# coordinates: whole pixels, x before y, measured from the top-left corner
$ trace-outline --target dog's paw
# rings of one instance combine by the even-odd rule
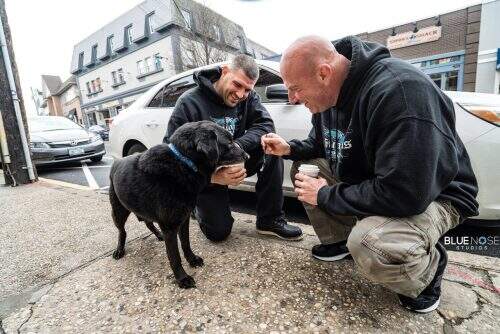
[[[177,281],[177,283],[179,286],[179,287],[184,289],[195,288],[196,286],[195,280],[190,276],[188,274],[187,276]]]
[[[191,267],[200,267],[204,265],[204,262],[202,258],[198,256],[195,255],[194,257],[188,260],[189,263]]]
[[[113,254],[113,258],[117,260],[123,257],[125,253],[124,249],[119,249],[115,250]]]

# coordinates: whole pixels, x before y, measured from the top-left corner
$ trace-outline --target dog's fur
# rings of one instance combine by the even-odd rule
[[[203,121],[185,124],[177,129],[169,139],[180,153],[193,161],[199,171],[194,171],[186,164],[176,157],[167,144],[157,145],[142,153],[126,157],[115,162],[111,168],[109,193],[114,223],[119,231],[118,244],[113,256],[116,260],[123,257],[126,234],[124,226],[130,212],[135,214],[159,240],[164,240],[169,261],[178,285],[182,288],[190,288],[195,286],[195,280],[185,272],[182,266],[177,241],[178,233],[184,255],[189,264],[194,267],[203,266],[203,260],[192,252],[189,240],[189,217],[196,204],[197,195],[210,181],[212,173],[220,166],[243,162],[249,157],[241,148],[232,141],[231,134],[213,122]],[[159,225],[161,232],[154,226],[153,221]]]

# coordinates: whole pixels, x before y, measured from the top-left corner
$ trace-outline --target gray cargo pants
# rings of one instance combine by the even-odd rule
[[[318,208],[304,203],[308,217],[322,245],[347,240],[347,246],[360,272],[370,280],[384,286],[390,290],[403,295],[414,298],[418,296],[434,277],[440,256],[435,246],[441,236],[449,230],[459,224],[460,218],[458,212],[450,203],[435,201],[430,204],[424,213],[413,216],[400,218],[377,216],[370,216],[357,221],[355,217],[331,215]],[[308,161],[294,162],[291,169],[291,177],[293,181],[301,163],[317,165],[320,170],[320,177],[324,177],[331,186],[337,182],[330,169],[328,163],[325,159],[314,159]]]

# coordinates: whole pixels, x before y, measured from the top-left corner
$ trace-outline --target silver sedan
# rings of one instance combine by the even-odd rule
[[[28,119],[28,123],[30,135],[30,146],[32,154],[33,163],[37,166],[48,165],[65,162],[89,159],[95,162],[100,161],[105,154],[105,150],[104,143],[99,135],[85,129],[79,125],[64,117],[54,116],[41,116]]]

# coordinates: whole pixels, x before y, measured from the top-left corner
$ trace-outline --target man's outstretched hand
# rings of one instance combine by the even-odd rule
[[[247,176],[245,168],[238,166],[233,167],[225,167],[221,168],[212,174],[211,180],[211,184],[212,183],[223,185],[229,185],[236,186],[240,184]]]
[[[264,153],[266,154],[278,156],[289,155],[290,153],[290,146],[283,138],[278,135],[274,133],[269,133],[262,136],[261,139],[261,143]]]

